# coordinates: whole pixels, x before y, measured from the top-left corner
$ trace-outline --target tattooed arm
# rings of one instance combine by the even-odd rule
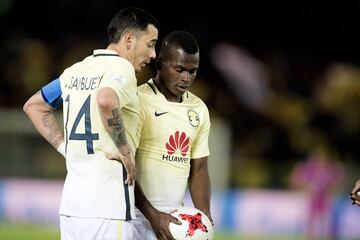
[[[107,155],[108,158],[122,162],[126,169],[128,174],[127,180],[124,182],[131,185],[135,179],[135,167],[132,161],[131,150],[126,138],[125,128],[121,114],[120,102],[114,90],[108,87],[104,87],[99,90],[96,98],[98,105],[102,121],[106,129],[112,138],[119,151],[114,153],[108,154]]]
[[[32,122],[35,127],[42,136],[56,149],[58,149],[59,145],[64,142],[64,137],[62,132],[58,124],[54,115],[53,109],[46,103],[39,92],[37,92],[24,104],[23,109]]]

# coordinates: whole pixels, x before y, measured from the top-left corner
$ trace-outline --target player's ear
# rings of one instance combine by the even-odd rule
[[[155,57],[155,64],[156,70],[160,71],[162,69],[163,65],[163,59],[161,57],[157,57],[156,59]]]
[[[134,37],[134,34],[131,32],[126,32],[124,36],[124,42],[125,40],[127,50],[130,50],[131,48]]]

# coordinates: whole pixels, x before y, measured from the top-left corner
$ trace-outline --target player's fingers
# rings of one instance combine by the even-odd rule
[[[132,181],[135,182],[136,178],[136,171],[134,166],[131,162],[130,170],[131,168],[131,173]]]
[[[127,172],[127,176],[128,175],[126,180],[125,183],[131,185],[135,182],[136,178],[136,174],[135,169],[132,163],[126,163],[128,164],[124,164]]]
[[[164,234],[163,230],[161,233],[160,231],[157,235],[158,240],[167,240],[171,239],[172,240],[173,239],[171,235],[169,238],[166,234],[165,232]]]
[[[127,173],[127,177],[125,181],[125,184],[132,185],[133,179],[133,175],[131,171],[127,169],[126,168]]]
[[[209,219],[212,225],[213,226],[214,226],[214,222],[212,218],[210,217]]]
[[[351,193],[349,196],[351,199],[355,201],[355,200],[360,201],[360,192],[359,191],[356,193]]]
[[[180,225],[183,223],[180,221],[175,217],[170,214],[166,213],[163,212],[160,216],[160,224],[162,229],[170,230],[169,229],[169,224],[170,222],[175,224]]]
[[[169,240],[174,240],[174,237],[171,235],[170,231],[166,232],[165,235],[167,237],[163,238]]]
[[[360,192],[360,180],[359,180],[355,183],[355,187],[354,185],[353,189],[351,193],[353,194],[357,194],[355,193]]]
[[[163,231],[166,236],[166,239],[174,239],[174,238],[171,233],[170,230],[170,222],[174,224],[180,225],[183,223],[178,220],[178,219],[173,216],[169,214],[166,215],[168,215],[165,226],[163,227]]]
[[[358,193],[359,191],[360,193],[360,189],[358,187],[354,187],[351,193],[351,194],[355,194],[354,195]]]
[[[162,236],[161,238],[161,233],[157,232],[155,232],[156,238],[159,240],[161,240]]]
[[[162,232],[161,237],[162,235],[163,239],[170,240],[174,240],[174,238],[171,233],[169,229],[164,229]]]
[[[180,221],[175,217],[169,214],[168,213],[169,217],[169,221],[175,224],[180,225],[183,223]]]
[[[209,220],[212,225],[213,226],[214,226],[214,222],[210,214],[206,214],[206,216],[207,216]]]
[[[116,159],[113,153],[105,153],[106,158],[108,158],[110,160],[116,160]]]
[[[128,176],[125,182],[126,184],[131,185],[135,182],[135,178],[134,175],[130,174],[128,174]]]
[[[121,162],[125,168],[125,169],[127,173],[127,177],[125,181],[125,185],[126,184],[132,185],[136,178],[135,168],[131,160],[131,158],[125,158],[118,154],[114,153],[105,153],[105,156],[110,160],[112,160],[121,161]]]

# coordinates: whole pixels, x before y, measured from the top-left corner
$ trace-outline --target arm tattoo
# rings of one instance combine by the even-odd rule
[[[52,111],[47,113],[43,116],[42,121],[44,126],[49,129],[49,141],[56,149],[64,139],[63,135],[56,120],[53,112]]]
[[[113,118],[111,118],[107,119],[108,124],[109,126],[112,130],[111,136],[115,143],[117,147],[119,147],[127,144],[127,141],[123,121],[118,108],[116,108],[112,110],[112,112]]]

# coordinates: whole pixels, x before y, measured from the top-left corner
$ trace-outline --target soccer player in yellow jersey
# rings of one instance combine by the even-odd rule
[[[153,16],[139,8],[124,8],[113,17],[108,27],[109,43],[106,49],[95,50],[92,55],[66,69],[61,76],[45,86],[28,100],[24,106],[24,110],[36,128],[43,137],[66,158],[67,174],[63,190],[59,213],[60,218],[61,240],[71,239],[134,239],[133,228],[130,220],[135,218],[134,205],[134,185],[135,175],[134,158],[139,139],[137,132],[140,115],[135,72],[138,72],[156,56],[154,47],[158,37],[158,22]],[[64,135],[55,119],[53,110],[63,106]],[[107,157],[112,159],[118,161],[108,161]]]
[[[193,35],[185,31],[173,31],[167,35],[161,43],[159,57],[154,61],[157,69],[157,74],[155,78],[138,87],[140,106],[140,122],[141,136],[136,155],[137,183],[142,189],[136,187],[135,192],[136,207],[141,211],[136,210],[135,231],[136,239],[168,239],[168,223],[173,220],[165,215],[154,214],[148,210],[150,205],[163,212],[168,212],[182,206],[186,188],[188,184],[194,206],[204,212],[211,220],[210,207],[210,182],[207,164],[209,152],[208,139],[210,128],[209,112],[203,101],[188,90],[195,78],[199,67],[199,49],[198,44]]]

